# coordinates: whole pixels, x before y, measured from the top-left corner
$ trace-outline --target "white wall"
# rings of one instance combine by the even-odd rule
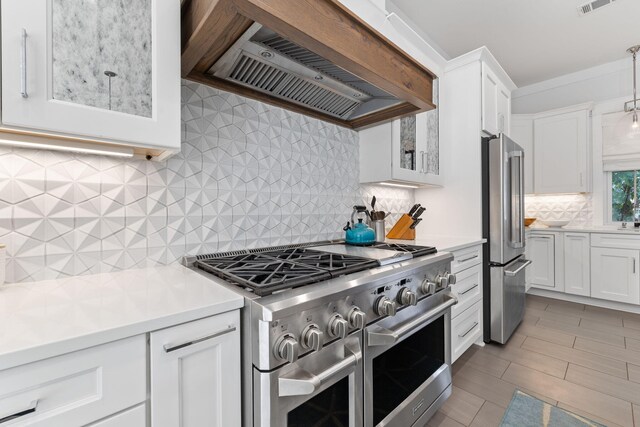
[[[632,98],[632,64],[631,57],[612,62],[559,77],[517,89],[512,94],[512,113],[517,114],[537,113],[539,112],[586,102],[600,102],[622,97]],[[640,82],[640,69],[637,76]]]
[[[481,73],[480,61],[447,72],[441,79],[440,149],[441,171],[445,176],[445,187],[436,189],[426,189],[416,190],[415,200],[426,208],[421,225],[417,230],[417,237],[426,239],[430,236],[444,236],[481,237],[482,233],[481,161],[480,106],[468,100],[480,100],[481,81],[479,77]]]

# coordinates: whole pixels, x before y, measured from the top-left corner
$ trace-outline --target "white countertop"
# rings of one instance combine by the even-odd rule
[[[240,308],[245,303],[242,297],[217,283],[215,278],[206,277],[180,265],[172,265],[102,274],[81,276],[46,281],[5,285],[0,287],[0,370],[65,353],[132,336]]]
[[[463,237],[441,236],[432,236],[413,240],[408,240],[386,239],[386,243],[401,243],[418,245],[423,246],[431,246],[436,247],[439,252],[449,252],[454,251],[468,247],[479,245],[485,243],[487,239],[479,238]]]
[[[614,226],[569,226],[559,227],[535,226],[527,227],[527,230],[532,232],[537,231],[542,232],[546,231],[561,232],[577,232],[600,233],[621,234],[640,235],[640,229],[634,229],[632,223],[629,228],[625,230],[621,230]]]

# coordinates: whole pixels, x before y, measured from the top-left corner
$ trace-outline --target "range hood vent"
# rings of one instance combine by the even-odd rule
[[[269,93],[280,98],[289,100],[297,103],[331,115],[338,118],[347,119],[354,110],[359,106],[362,102],[333,91],[302,76],[298,76],[258,58],[243,54],[238,59],[228,76],[229,79],[261,91]],[[358,97],[363,96],[358,93]]]
[[[340,0],[314,0],[301,3],[289,0],[188,0],[181,3],[182,38],[181,70],[184,78],[272,105],[352,129],[361,129],[409,115],[431,110],[436,107],[433,102],[434,80],[437,76],[416,59],[363,20]]]
[[[209,73],[219,78],[232,81],[260,92],[286,100],[342,120],[353,119],[403,102],[326,60],[320,56],[289,41],[258,24],[254,23],[238,40],[210,69]]]

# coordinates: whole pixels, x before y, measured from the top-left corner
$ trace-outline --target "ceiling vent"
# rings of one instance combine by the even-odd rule
[[[580,16],[582,16],[595,11],[603,7],[611,4],[617,0],[595,0],[584,4],[578,7],[578,11]]]

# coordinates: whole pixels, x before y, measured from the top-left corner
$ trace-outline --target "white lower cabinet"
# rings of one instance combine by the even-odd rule
[[[476,342],[482,338],[483,330],[483,305],[482,244],[453,251],[454,258],[451,269],[457,279],[455,284],[451,285],[451,291],[458,299],[458,303],[451,308],[451,358],[453,363],[468,349]]]
[[[558,236],[554,233],[536,233],[529,236],[526,243],[526,258],[533,261],[527,271],[527,281],[532,287],[556,290],[560,290],[561,282],[556,280],[556,240]]]
[[[20,366],[0,371],[0,422],[2,426],[33,426],[60,427],[83,426],[102,419],[143,402],[147,399],[146,364],[146,340],[144,335],[133,337]],[[102,424],[106,426],[114,425],[142,427],[146,424],[143,417],[141,424],[130,423]]]
[[[638,271],[640,267],[640,251],[631,249],[621,249],[595,247],[591,249],[591,297],[633,304],[640,304],[640,277]]]
[[[197,426],[218,427],[229,427],[240,426],[241,421],[240,378],[240,320],[238,310],[151,333],[150,342],[151,377],[151,419],[153,427]]]
[[[147,424],[146,407],[145,403],[113,416],[90,425],[86,427],[145,427]]]
[[[482,300],[480,300],[452,320],[451,333],[452,363],[460,357],[471,345],[482,337],[482,312]]]
[[[591,295],[590,261],[590,235],[587,233],[564,233],[564,289],[566,293],[577,295],[587,296]]]

